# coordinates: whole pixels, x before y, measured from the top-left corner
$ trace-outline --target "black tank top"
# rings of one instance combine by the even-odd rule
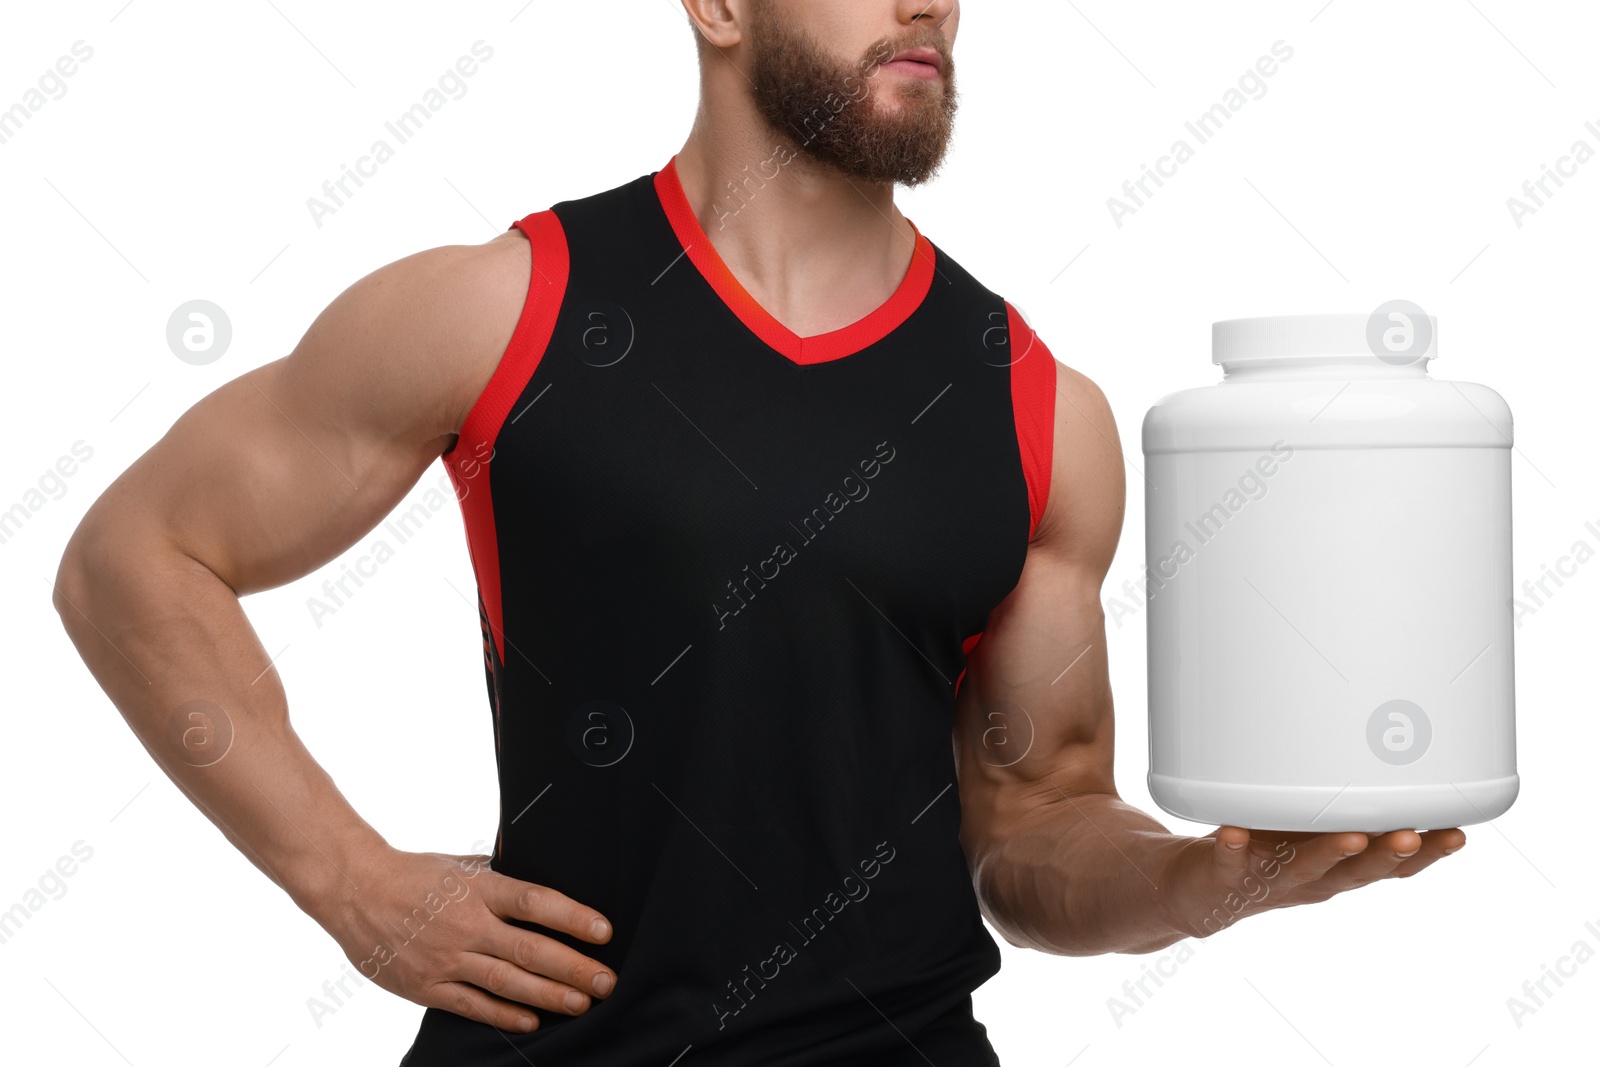
[[[1055,361],[1015,311],[918,232],[910,269],[891,298],[857,323],[800,339],[745,293],[704,233],[670,162],[659,171],[518,220],[532,247],[530,294],[508,349],[444,460],[460,499],[477,584],[502,803],[492,869],[557,889],[609,917],[615,934],[604,947],[551,933],[617,972],[616,990],[576,1018],[544,1010],[533,1034],[503,1032],[444,1010],[428,1009],[404,1066],[656,1067],[927,1064],[964,1067],[997,1063],[969,995],[1000,968],[999,949],[982,923],[962,848],[952,738],[954,694],[989,612],[1016,584],[1048,490]]]

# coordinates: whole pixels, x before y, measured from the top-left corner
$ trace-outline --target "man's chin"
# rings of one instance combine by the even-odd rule
[[[920,185],[931,179],[937,171],[941,161],[937,161],[925,166],[906,167],[892,173],[886,171],[882,172],[840,166],[830,161],[821,161],[821,165],[829,167],[837,173],[857,183],[872,184],[902,185],[910,187]]]

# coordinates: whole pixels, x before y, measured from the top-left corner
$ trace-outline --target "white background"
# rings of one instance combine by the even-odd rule
[[[0,511],[17,502],[80,439],[94,454],[0,551],[5,732],[0,910],[12,906],[80,839],[93,854],[0,950],[3,1059],[81,1064],[396,1064],[422,1011],[368,984],[318,1027],[305,1003],[346,961],[332,941],[229,845],[160,773],[78,660],[49,605],[61,545],[96,495],[197,399],[233,376],[287,353],[318,311],[354,279],[413,250],[486,239],[523,215],[659,168],[685,138],[698,93],[693,50],[677,1],[340,4],[108,1],[9,7],[0,40],[0,108],[11,106],[79,39],[94,53],[0,153],[3,400],[9,443],[0,459]],[[1517,418],[1515,580],[1534,579],[1582,540],[1600,548],[1600,490],[1594,471],[1596,232],[1600,160],[1588,163],[1518,228],[1505,202],[1600,124],[1593,5],[1479,0],[968,4],[956,48],[962,103],[955,144],[938,181],[900,196],[906,214],[989,287],[1024,309],[1059,358],[1095,378],[1112,400],[1130,460],[1128,520],[1106,592],[1139,574],[1143,515],[1137,428],[1159,395],[1211,381],[1209,323],[1241,315],[1368,310],[1393,297],[1416,301],[1441,320],[1436,376],[1489,383]],[[1586,962],[1518,1026],[1506,1002],[1582,941],[1600,950],[1595,854],[1574,810],[1595,776],[1594,662],[1600,562],[1586,563],[1517,628],[1520,800],[1496,823],[1469,828],[1467,848],[1419,877],[1248,920],[1201,944],[1119,1025],[1107,1003],[1158,957],[1056,958],[1005,947],[1005,968],[974,999],[1006,1067],[1151,1063],[1215,1054],[1245,1062],[1503,1064],[1591,1061],[1600,962]],[[398,847],[464,853],[495,831],[492,738],[463,530],[453,502],[319,629],[305,604],[331,570],[245,601],[284,678],[296,727],[360,811]],[[495,53],[431,122],[319,229],[305,204],[481,38]],[[1117,227],[1105,205],[1281,39],[1294,56],[1144,207]],[[1121,792],[1147,808],[1143,613],[1110,628]],[[233,347],[209,367],[182,364],[166,346],[167,316],[196,297],[219,303],[233,321]]]

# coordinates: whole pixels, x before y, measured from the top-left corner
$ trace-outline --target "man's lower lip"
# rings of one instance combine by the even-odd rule
[[[883,69],[891,70],[911,76],[937,80],[941,76],[937,68],[930,64],[916,61],[896,60],[883,64]]]

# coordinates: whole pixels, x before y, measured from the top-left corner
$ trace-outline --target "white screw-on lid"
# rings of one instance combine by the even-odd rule
[[[1212,323],[1212,362],[1218,364],[1254,360],[1338,356],[1376,358],[1399,365],[1437,358],[1437,318],[1398,300],[1369,314],[1307,314],[1230,319]]]

